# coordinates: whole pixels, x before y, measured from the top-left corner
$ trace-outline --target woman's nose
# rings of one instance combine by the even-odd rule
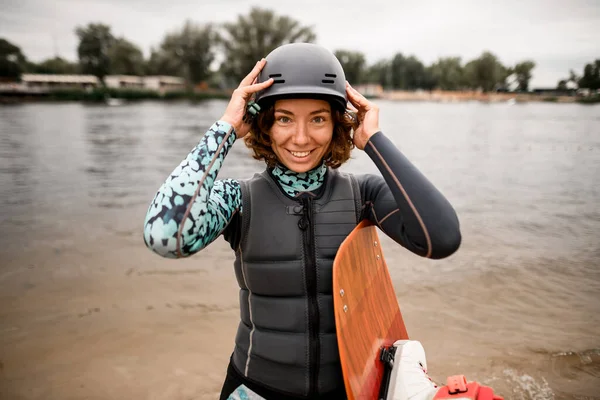
[[[292,139],[294,144],[299,146],[307,144],[309,141],[308,131],[305,125],[303,124],[299,124],[297,129]]]

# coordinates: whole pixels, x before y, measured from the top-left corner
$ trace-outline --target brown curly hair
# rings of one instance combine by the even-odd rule
[[[332,139],[329,148],[325,154],[324,159],[326,165],[334,169],[338,168],[350,158],[350,154],[354,146],[352,136],[353,130],[357,128],[356,117],[351,111],[347,110],[343,111],[332,105],[331,110],[332,119],[334,126]],[[268,167],[274,167],[278,161],[276,154],[272,150],[270,131],[275,121],[274,110],[274,102],[264,105],[264,109],[253,119],[249,133],[244,138],[245,143],[253,152],[253,158],[259,160],[263,160],[267,163]]]

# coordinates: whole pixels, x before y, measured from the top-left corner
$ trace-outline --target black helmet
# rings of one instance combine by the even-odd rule
[[[337,106],[345,111],[347,103],[345,74],[339,61],[332,52],[321,46],[310,43],[292,43],[278,47],[266,56],[266,64],[258,78],[258,83],[265,81],[270,78],[274,78],[274,83],[266,89],[257,93],[255,100],[260,105],[268,100],[274,100],[278,98],[320,98],[330,101],[333,106]]]

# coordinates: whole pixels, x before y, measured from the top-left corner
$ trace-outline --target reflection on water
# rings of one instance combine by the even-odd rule
[[[507,356],[495,384],[522,384],[515,398],[544,398],[551,386],[563,386],[565,395],[573,394],[578,385],[588,388],[600,381],[598,356],[600,323],[600,243],[600,107],[559,104],[449,104],[380,102],[382,130],[449,199],[459,214],[464,239],[460,250],[451,260],[435,263],[413,257],[387,243],[386,257],[400,295],[422,300],[424,310],[438,309],[437,318],[455,321],[445,328],[447,339],[454,338],[456,348],[463,346],[464,327],[470,327],[469,336],[505,355],[519,346],[523,362],[518,366]],[[43,241],[73,241],[78,234],[92,241],[117,232],[141,238],[134,243],[142,247],[141,228],[145,210],[159,186],[225,109],[224,101],[209,101],[197,104],[147,102],[116,107],[74,104],[35,104],[0,108],[0,222],[4,230],[0,238],[0,257],[10,257]],[[229,153],[219,177],[246,178],[261,169],[240,140]],[[351,161],[341,169],[361,174],[377,170],[364,152],[354,151]],[[546,363],[538,368],[544,378],[526,375],[528,356],[540,356]],[[436,322],[419,321],[423,333],[437,328]],[[454,283],[469,278],[471,287],[457,291]]]
[[[90,184],[89,196],[96,206],[110,208],[125,208],[149,202],[151,194],[166,177],[194,146],[222,110],[223,102],[208,102],[199,107],[176,105],[148,104],[143,107],[130,106],[124,107],[90,107],[86,109],[84,130],[87,156],[85,171]],[[245,173],[244,167],[232,161],[240,178]],[[232,153],[232,157],[240,156],[239,146]],[[257,164],[250,160],[251,165]]]
[[[30,142],[34,136],[31,121],[26,118],[25,109],[14,107],[10,113],[3,113],[0,123],[0,132],[4,133],[0,137],[0,186],[3,194],[1,200],[4,208],[20,204],[29,205],[32,201],[32,188],[36,183],[32,174],[32,147]],[[3,225],[8,222],[7,214],[1,213],[0,223]]]
[[[140,189],[132,184],[131,178],[135,178],[134,172],[140,164],[141,155],[139,145],[142,140],[139,133],[143,131],[143,117],[135,112],[124,114],[124,109],[109,108],[107,113],[103,108],[97,108],[86,116],[85,122],[86,144],[88,156],[85,171],[91,184],[89,188],[89,196],[98,207],[115,208],[127,207],[129,199],[136,196],[135,191]]]

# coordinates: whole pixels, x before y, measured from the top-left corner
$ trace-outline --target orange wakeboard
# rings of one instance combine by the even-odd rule
[[[397,340],[409,339],[382,250],[376,227],[368,221],[362,221],[349,235],[340,246],[333,265],[333,287],[334,307],[339,353],[348,400],[359,399],[377,399],[384,372],[384,363],[379,360],[382,347],[389,347]]]

